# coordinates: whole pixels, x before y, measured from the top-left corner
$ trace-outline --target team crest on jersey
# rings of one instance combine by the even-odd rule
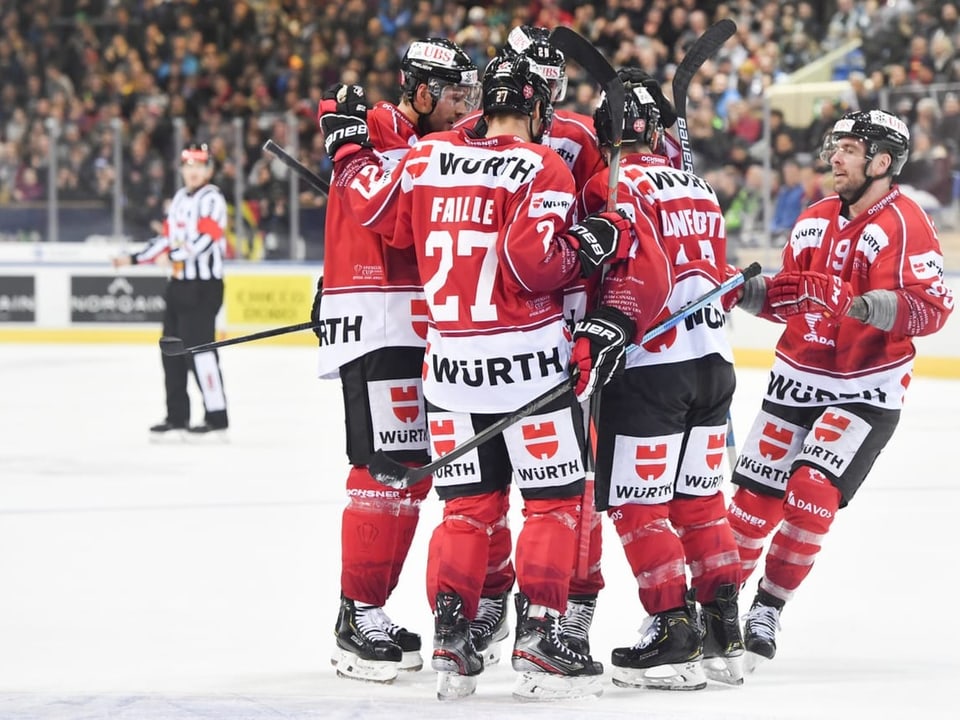
[[[668,446],[664,444],[651,445],[637,444],[635,454],[635,469],[637,476],[646,481],[652,481],[661,477],[667,469]]]
[[[710,434],[707,438],[707,451],[705,457],[707,466],[712,470],[717,470],[721,466],[726,439],[725,432],[718,434]]]
[[[389,390],[393,413],[400,420],[405,423],[412,423],[416,421],[420,414],[421,404],[417,385],[411,386],[398,386],[390,387]]]
[[[778,426],[771,422],[767,422],[764,426],[760,440],[758,445],[760,453],[764,458],[774,462],[781,460],[785,457],[791,446],[794,437],[794,433],[791,429]]]
[[[556,428],[553,422],[548,421],[521,425],[521,430],[525,448],[534,458],[545,460],[553,457],[559,448],[559,440]]]

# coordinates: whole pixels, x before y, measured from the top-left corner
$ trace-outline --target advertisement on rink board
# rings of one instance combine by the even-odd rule
[[[167,284],[166,278],[153,276],[104,275],[100,276],[70,276],[70,321],[76,323],[158,323],[162,321],[165,308],[164,292]]]
[[[33,323],[36,318],[36,305],[35,282],[34,276],[0,276],[0,322]]]
[[[315,292],[316,278],[306,275],[253,275],[229,274],[226,279],[224,303],[227,325],[280,325],[291,324],[307,320]]]

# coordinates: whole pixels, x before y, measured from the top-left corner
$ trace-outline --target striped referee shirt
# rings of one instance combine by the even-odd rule
[[[223,194],[216,185],[208,184],[191,193],[184,187],[178,190],[171,202],[161,235],[152,239],[148,247],[132,256],[134,264],[154,262],[161,255],[168,254],[173,268],[173,278],[181,280],[207,280],[223,278],[223,262],[226,245],[227,209]]]

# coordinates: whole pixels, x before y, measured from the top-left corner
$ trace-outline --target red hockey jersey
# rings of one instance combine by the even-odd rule
[[[416,145],[396,169],[395,229],[390,243],[400,249],[415,248],[429,312],[424,372],[424,396],[439,407],[464,412],[490,413],[511,411],[568,377],[570,337],[562,316],[562,288],[578,278],[580,265],[575,251],[559,235],[567,228],[575,196],[574,178],[553,150],[512,137],[472,138],[463,129],[432,135]]]
[[[719,285],[720,267],[725,266],[726,240],[723,218],[714,190],[701,178],[674,168],[667,157],[647,154],[631,154],[621,159],[617,204],[634,221],[640,247],[627,262],[612,266],[604,284],[601,302],[622,310],[637,321],[637,343],[650,327]],[[732,353],[725,329],[725,316],[718,301],[691,315],[686,321],[641,347],[635,345],[627,352],[627,367],[646,366],[690,360],[715,353],[732,363]],[[582,193],[578,214],[585,214],[603,207],[607,194],[608,171],[604,170],[592,179]],[[672,267],[672,272],[662,270],[664,260]],[[656,299],[668,294],[665,306]]]
[[[335,173],[332,180],[325,225],[324,284],[320,315],[322,321],[319,360],[320,377],[336,377],[341,365],[382,347],[419,347],[425,343],[426,307],[413,252],[409,249],[400,250],[385,244],[379,232],[363,227],[351,208],[352,204],[364,205],[366,200],[361,191]],[[370,138],[384,171],[394,167],[417,140],[416,128],[396,106],[382,102],[369,111],[367,119]]]
[[[943,259],[935,227],[920,206],[893,186],[888,194],[867,211],[850,221],[841,216],[841,199],[835,195],[819,201],[802,212],[792,230],[783,252],[783,271],[811,270],[835,276],[851,283],[853,296],[875,289],[894,290],[898,295],[898,314],[902,319],[889,333],[853,318],[827,319],[817,313],[790,317],[778,344],[766,398],[777,403],[798,406],[859,402],[898,410],[911,377],[915,350],[911,336],[931,334],[941,328],[954,307],[953,292],[943,283]],[[764,313],[768,319],[780,319]]]

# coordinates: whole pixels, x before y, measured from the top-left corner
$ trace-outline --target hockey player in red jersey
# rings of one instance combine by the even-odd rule
[[[745,620],[744,637],[750,666],[774,657],[781,612],[810,571],[838,511],[852,500],[898,424],[903,399],[911,378],[914,354],[913,337],[931,334],[942,328],[954,305],[953,294],[943,281],[943,260],[936,231],[927,214],[892,182],[908,158],[909,134],[906,124],[890,113],[876,110],[848,113],[835,123],[821,150],[821,158],[831,164],[836,192],[801,212],[782,254],[783,267],[775,276],[753,278],[744,286],[738,306],[765,319],[786,324],[778,342],[767,394],[742,449],[732,481],[739,486],[727,510],[739,544],[744,581],[758,563],[767,536],[773,533],[758,590]]]
[[[630,243],[629,223],[618,213],[599,213],[567,228],[575,194],[572,176],[556,153],[538,143],[552,116],[549,87],[520,56],[485,75],[482,89],[487,136],[478,139],[463,130],[431,136],[416,144],[394,172],[392,193],[370,215],[378,218],[389,212],[394,218],[393,247],[415,249],[426,295],[429,319],[423,373],[432,452],[435,457],[567,378],[570,344],[562,312],[562,288],[608,262],[623,258]],[[525,522],[516,545],[518,625],[511,664],[522,675],[514,694],[531,699],[598,693],[602,665],[562,644],[558,620],[566,605],[573,560],[579,500],[583,485],[582,432],[577,401],[572,391],[434,475],[434,486],[444,503],[443,519],[431,538],[426,589],[435,615],[433,668],[441,673],[438,689],[442,696],[470,694],[485,664],[471,633],[488,569],[492,529],[502,518],[512,474],[523,497]]]
[[[561,629],[565,641],[577,650],[589,654],[588,635],[596,605],[597,596],[604,584],[600,566],[602,531],[599,515],[587,513],[585,517],[590,526],[581,528],[580,532],[589,534],[589,558],[580,572],[575,572],[571,581],[570,596],[566,612],[561,620]],[[511,561],[512,539],[505,506],[503,520],[495,525],[491,539],[490,567],[481,598],[476,629],[478,646],[505,636],[507,631],[503,621],[509,592],[515,581],[515,572]],[[573,174],[576,190],[580,190],[592,176],[605,167],[594,130],[592,117],[566,110],[554,109],[550,127],[544,131],[541,144],[554,149]],[[522,55],[530,61],[531,70],[547,81],[553,104],[564,100],[567,83],[565,56],[549,42],[549,30],[524,24],[511,29],[506,43],[487,66],[491,72],[503,62]],[[587,305],[588,287],[595,288],[598,275],[590,281],[583,279],[564,288],[564,315],[571,326],[584,317]],[[465,127],[482,137],[487,130],[481,110],[460,120],[456,127]]]
[[[333,660],[341,676],[389,683],[401,671],[421,668],[420,636],[393,623],[382,608],[396,585],[418,523],[420,505],[431,489],[429,478],[403,491],[386,489],[371,478],[366,466],[370,455],[380,448],[405,463],[424,464],[429,458],[420,374],[427,316],[424,297],[413,251],[389,247],[379,234],[361,226],[349,208],[357,192],[334,173],[326,215],[324,273],[311,316],[320,326],[320,377],[340,378],[343,388],[348,457],[352,466],[346,481],[348,501],[342,516],[341,598]],[[336,161],[362,147],[373,147],[385,168],[392,168],[421,136],[448,129],[479,102],[477,70],[464,52],[449,40],[433,38],[411,43],[401,63],[401,98],[398,106],[381,101],[367,113],[362,88],[338,85],[325,95],[318,113],[328,153]],[[350,111],[366,115],[363,127],[351,122]]]
[[[613,650],[614,682],[621,686],[688,690],[706,687],[702,656],[717,658],[707,668],[712,678],[733,683],[743,682],[737,658],[743,654],[736,603],[739,568],[736,543],[727,521],[721,486],[727,414],[735,387],[732,353],[725,332],[723,310],[717,302],[644,346],[634,346],[627,352],[625,372],[603,389],[598,431],[595,504],[613,520],[629,564],[639,584],[639,598],[649,617],[638,644]],[[626,87],[623,139],[624,157],[619,168],[619,207],[626,207],[636,224],[641,252],[610,272],[601,290],[600,308],[587,314],[615,325],[627,317],[636,325],[635,342],[662,316],[678,310],[720,284],[725,266],[725,232],[715,191],[698,176],[673,168],[666,157],[658,104],[645,86],[642,73],[627,68],[619,73]],[[581,194],[582,213],[605,206],[608,171],[593,177]],[[611,114],[605,97],[594,115],[601,146],[611,146]],[[587,350],[598,343],[579,339],[573,358],[589,366]],[[706,636],[701,640],[695,597],[702,602]],[[690,566],[692,591],[688,592],[685,563]]]

